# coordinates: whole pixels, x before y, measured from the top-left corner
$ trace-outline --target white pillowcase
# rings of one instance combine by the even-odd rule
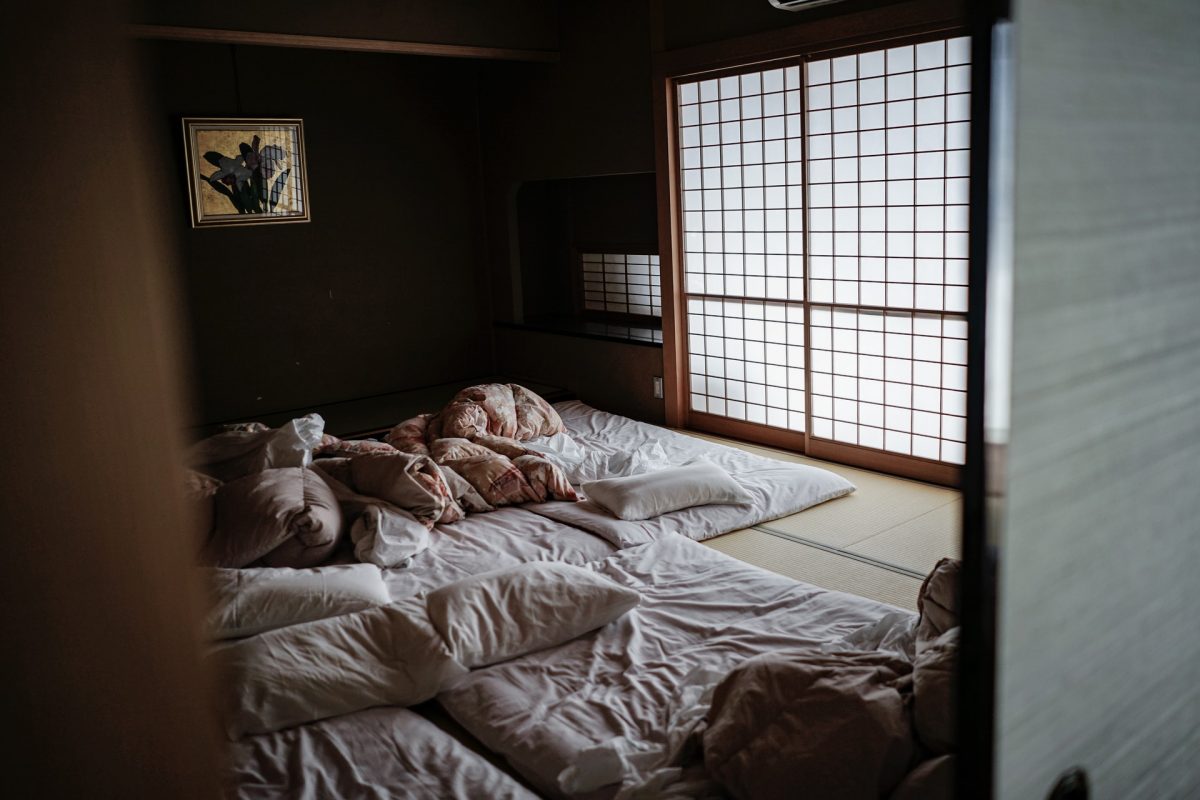
[[[472,576],[435,590],[426,597],[429,618],[460,663],[473,668],[495,663],[563,643],[606,624],[638,605],[639,593],[580,567],[554,562],[528,562],[517,566]]]
[[[626,477],[612,478],[584,483],[582,489],[588,498],[621,519],[629,521],[648,519],[666,513],[695,506],[714,504],[753,504],[754,497],[721,468],[707,461],[699,460],[689,464]]]
[[[467,672],[452,657],[440,635],[430,625],[420,600],[410,598],[392,605],[272,631],[221,646],[216,652],[226,692],[226,731],[231,739],[272,731],[380,705],[412,705],[429,699]]]
[[[221,639],[250,636],[264,631],[350,613],[389,603],[390,597],[379,567],[369,564],[354,564],[303,569],[279,568],[209,569],[213,605],[208,618],[209,631],[214,638]]]

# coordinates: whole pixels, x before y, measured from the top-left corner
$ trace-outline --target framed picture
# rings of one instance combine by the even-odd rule
[[[214,118],[184,117],[182,121],[187,165],[188,195],[193,227],[303,222],[310,220],[302,120],[298,119]]]

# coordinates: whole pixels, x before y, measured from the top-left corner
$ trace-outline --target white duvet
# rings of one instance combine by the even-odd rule
[[[644,522],[623,522],[590,503],[550,503],[498,510],[434,528],[426,551],[414,555],[408,568],[383,570],[392,601],[427,593],[463,577],[533,560],[582,565],[641,594],[642,606],[593,633],[549,649],[471,672],[438,698],[457,720],[548,795],[589,797],[702,795],[712,788],[688,757],[687,734],[703,716],[711,688],[739,661],[764,652],[819,649],[897,610],[853,595],[830,592],[752,567],[693,542],[797,511],[853,491],[854,486],[828,471],[766,459],[572,403],[557,404],[567,433],[532,443],[564,467],[573,482],[615,475],[632,475],[705,458],[731,474],[755,499],[754,505],[712,505],[672,512]],[[243,740],[235,745],[232,780],[240,796],[522,797],[521,787],[403,708],[380,708]]]
[[[328,800],[332,798],[353,798],[357,800],[428,800],[432,798],[507,800],[537,800],[534,794],[429,721],[415,713],[403,708],[377,708],[267,735],[247,737],[231,747],[227,797],[242,800]]]
[[[524,506],[535,513],[593,533],[621,548],[648,543],[674,532],[698,541],[788,515],[855,491],[854,484],[824,469],[766,458],[595,409],[575,400],[556,404],[567,432],[522,444],[541,453],[561,467],[573,483],[610,477],[632,476],[672,466],[680,466],[703,458],[727,471],[754,499],[750,504],[705,505],[680,510],[642,521],[622,521],[593,502],[566,503],[554,502]]]
[[[814,587],[748,565],[682,537],[667,536],[656,542],[617,552],[589,566],[597,573],[641,593],[641,606],[596,632],[560,646],[472,672],[438,697],[441,704],[482,743],[500,753],[541,791],[553,796],[611,797],[620,791],[636,796],[638,787],[654,796],[671,796],[671,786],[702,794],[706,783],[688,758],[684,740],[688,729],[703,717],[707,692],[741,660],[766,652],[812,651],[872,624],[895,609],[870,600]]]

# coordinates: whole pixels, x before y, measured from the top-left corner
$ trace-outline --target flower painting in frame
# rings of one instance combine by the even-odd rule
[[[187,164],[188,192],[193,227],[201,227],[310,221],[302,121],[298,119],[214,118],[186,117],[182,120]]]

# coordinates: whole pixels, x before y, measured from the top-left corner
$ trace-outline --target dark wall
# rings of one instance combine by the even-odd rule
[[[182,250],[183,274],[193,346],[198,423],[243,417],[473,377],[492,370],[488,304],[484,277],[478,130],[475,103],[477,64],[468,61],[304,50],[173,43],[146,44],[147,67],[158,83],[154,113],[166,138],[179,142],[179,115],[292,116],[304,118],[312,218],[311,223],[194,230],[189,224],[180,145],[174,163],[160,174],[160,197],[169,207]]]
[[[570,258],[570,240],[568,207],[564,195],[562,181],[534,181],[521,186],[516,195],[519,258],[521,266],[522,302],[525,318],[529,319],[557,314],[570,314],[573,310],[571,276],[564,266]]]
[[[652,119],[650,3],[640,0],[616,0],[606,3],[563,2],[560,8],[560,63],[550,64],[490,64],[484,73],[480,101],[490,264],[497,319],[520,320],[523,315],[515,198],[520,185],[528,181],[654,171],[655,166]]]
[[[653,377],[662,375],[662,347],[639,345],[531,330],[499,327],[495,330],[498,370],[515,378],[547,383],[569,389],[581,400],[600,409],[655,423],[662,423],[665,418],[663,400],[653,398]]]
[[[567,234],[538,245],[531,275],[524,268],[518,194],[530,182],[624,175],[647,187],[655,168],[651,67],[654,48],[686,46],[801,23],[819,13],[791,14],[774,10],[763,0],[733,0],[718,4],[616,0],[603,4],[526,0],[510,3],[352,0],[335,8],[316,2],[225,3],[146,3],[138,22],[539,49],[559,49],[559,63],[482,62],[300,50],[171,43],[147,44],[148,70],[159,86],[152,108],[168,141],[178,142],[177,117],[182,114],[299,116],[305,119],[313,221],[309,224],[195,231],[188,226],[180,152],[162,179],[161,195],[176,223],[192,342],[198,424],[465,379],[533,361],[493,358],[491,322],[553,312],[569,294],[569,260],[561,257],[565,241],[652,241],[657,225],[649,193],[636,188],[617,204],[627,217],[617,224],[585,193],[566,197]],[[544,364],[537,378],[565,386],[573,377]],[[533,200],[553,212],[553,191]],[[867,2],[848,0],[839,11]]]
[[[323,0],[208,0],[202,3],[189,0],[143,0],[136,20],[141,23],[279,33],[362,38],[527,49],[554,49],[557,45],[557,0],[505,0],[501,3],[484,0],[340,0],[336,4]]]
[[[653,173],[633,174],[530,182],[521,186],[517,194],[517,216],[523,312],[525,320],[573,314],[576,309],[576,284],[571,277],[575,266],[573,248],[619,245],[644,245],[654,249],[657,245],[655,177]]]
[[[626,242],[658,238],[651,175],[655,168],[651,81],[652,3],[641,0],[617,0],[605,3],[561,2],[558,64],[491,64],[484,75],[480,106],[483,133],[487,224],[494,312],[498,320],[516,321],[554,311],[569,284],[570,261],[561,254],[572,238]],[[663,420],[663,402],[652,397],[652,376],[662,375],[662,348],[500,328],[496,330],[496,369],[501,372],[567,387],[587,403],[654,422]],[[567,227],[566,237],[552,231],[528,247],[530,237],[538,238],[537,223],[521,225],[517,211],[520,188],[538,180],[554,183],[528,189],[527,207],[539,206],[555,224]],[[525,247],[535,254],[527,273],[523,264]],[[628,176],[586,181],[596,176]]]
[[[655,174],[650,172],[563,181],[569,210],[570,236],[574,244],[657,244],[657,199]]]

